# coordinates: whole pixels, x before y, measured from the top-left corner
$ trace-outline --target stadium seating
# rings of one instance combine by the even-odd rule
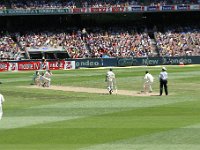
[[[189,27],[180,27],[174,28],[169,29],[165,32],[164,33],[158,32],[155,33],[155,37],[160,54],[160,56],[199,56],[200,54],[200,30],[199,28]]]
[[[20,48],[16,42],[15,43],[10,34],[0,34],[0,59],[3,60],[15,60],[13,59],[17,60],[20,59],[21,55],[21,51]]]
[[[1,59],[14,60],[20,59],[22,53],[28,49],[62,49],[62,48],[66,50],[71,58],[100,58],[123,57],[144,57],[165,56],[171,57],[172,56],[200,56],[200,29],[197,27],[186,27],[175,27],[167,28],[164,32],[156,31],[154,33],[154,37],[150,37],[147,31],[142,32],[138,32],[133,28],[124,28],[114,27],[107,29],[95,28],[84,29],[82,31],[79,29],[74,30],[74,27],[70,32],[66,31],[52,32],[48,31],[34,32],[27,32],[24,34],[16,33],[8,34],[10,33],[0,35],[0,45]]]
[[[94,58],[107,57],[139,57],[154,56],[156,55],[155,48],[152,44],[150,38],[147,33],[132,33],[127,31],[123,29],[115,28],[109,30],[105,30],[98,28],[98,32],[93,31],[88,33],[77,29],[77,32],[68,33],[64,32],[57,33],[53,32],[42,32],[38,34],[34,33],[28,33],[24,35],[15,34],[18,42],[23,49],[27,48],[38,48],[46,46],[46,47],[55,48],[59,46],[64,47],[68,52],[71,58],[85,58],[90,57]]]
[[[67,1],[59,0],[41,0],[43,1],[35,0],[36,1],[30,0],[26,1],[22,0],[10,0],[5,2],[5,1],[0,3],[0,9],[42,9],[49,9],[70,8],[74,8],[93,7],[97,8],[102,7],[112,7],[110,6],[118,7],[122,6],[121,7],[133,5],[145,5],[156,6],[172,4],[199,4],[200,2],[199,0],[175,0],[177,1],[170,0],[168,1],[164,0],[160,1],[156,0],[145,1],[141,0],[92,0],[88,1],[78,0],[71,0]]]

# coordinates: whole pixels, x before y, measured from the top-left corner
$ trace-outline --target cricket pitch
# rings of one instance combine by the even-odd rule
[[[47,87],[43,88],[45,87],[33,86],[26,86],[26,88],[37,88],[42,89],[46,90],[44,89],[57,90],[73,92],[79,92],[90,93],[105,94],[109,94],[107,90],[105,89],[94,88],[86,87],[82,87],[66,86],[56,86],[54,85],[50,87]],[[124,90],[118,90],[116,91],[114,90],[112,95],[118,95],[135,96],[156,96],[159,94],[157,93],[153,93],[155,92],[149,93],[145,93],[136,91]]]

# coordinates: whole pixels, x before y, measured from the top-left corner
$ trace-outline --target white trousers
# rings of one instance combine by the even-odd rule
[[[153,82],[147,81],[144,83],[144,92],[148,92],[146,91],[151,92],[152,92],[152,86]]]
[[[0,106],[0,121],[2,119],[3,113],[2,106]]]
[[[108,91],[116,89],[116,84],[115,79],[111,80],[108,80],[107,83],[107,87]]]
[[[40,79],[40,83],[42,84],[46,83],[49,88],[51,81],[51,79],[50,78],[42,77]]]

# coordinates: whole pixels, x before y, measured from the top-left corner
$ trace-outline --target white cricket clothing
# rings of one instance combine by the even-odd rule
[[[46,71],[44,76],[47,78],[50,78],[52,75],[52,73],[47,72]]]
[[[2,105],[5,100],[3,95],[1,93],[0,95],[0,120],[1,120],[3,113]]]
[[[162,80],[167,80],[168,78],[168,73],[165,71],[161,71],[163,72],[160,72],[159,78]]]
[[[45,78],[43,79],[48,81],[46,82],[48,87],[50,87],[51,83],[51,79],[52,73],[47,71],[46,71],[44,75]]]
[[[40,76],[40,80],[44,82],[49,82],[50,80],[50,79],[43,76]]]
[[[115,79],[115,75],[112,71],[108,71],[107,74],[107,80],[109,81],[113,81]]]
[[[40,79],[40,85],[48,84],[47,85],[49,88],[50,84],[51,79],[44,76],[45,75],[42,76],[41,74],[39,81]]]
[[[144,78],[146,82],[153,82],[154,81],[154,77],[149,73],[146,73]]]
[[[154,79],[154,78],[150,73],[146,73],[144,79],[145,81],[143,86],[144,90],[144,92],[148,92],[146,91],[152,92],[152,86]]]
[[[116,87],[115,75],[112,71],[108,71],[106,75],[107,81],[107,87],[108,91],[112,91],[114,89],[114,85],[116,90]]]

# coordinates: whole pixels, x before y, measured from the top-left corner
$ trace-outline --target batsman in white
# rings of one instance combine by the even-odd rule
[[[1,93],[0,95],[0,121],[2,118],[3,114],[3,110],[2,106],[4,101],[5,101],[4,97]]]
[[[39,86],[48,87],[49,87],[50,82],[49,84],[50,80],[50,79],[46,77],[45,78],[45,73],[43,71],[41,75],[40,76],[40,80],[39,78],[40,82]]]
[[[112,95],[113,91],[115,85],[115,89],[117,92],[116,84],[116,80],[115,75],[112,70],[112,68],[109,68],[111,69],[107,72],[105,81],[107,82],[107,88],[109,92],[110,95],[111,93]]]
[[[47,85],[47,87],[50,87],[51,83],[51,76],[53,75],[51,71],[49,70],[47,70],[44,75],[47,80],[48,80]]]
[[[145,94],[147,91],[149,92],[152,92],[152,85],[154,81],[154,77],[148,72],[150,71],[146,71],[145,73],[144,80],[144,85],[143,86]]]

